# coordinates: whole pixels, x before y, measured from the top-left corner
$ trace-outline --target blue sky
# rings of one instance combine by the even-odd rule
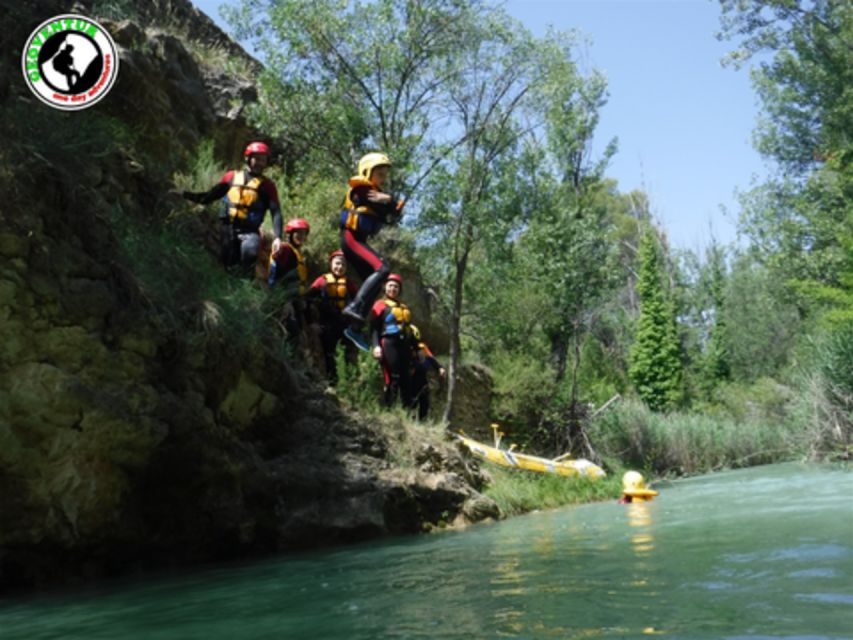
[[[652,212],[677,248],[699,250],[706,247],[712,236],[724,243],[734,242],[739,208],[733,191],[748,188],[754,176],[763,177],[769,171],[749,142],[759,112],[747,69],[722,68],[720,61],[732,45],[713,38],[719,27],[719,4],[712,0],[508,0],[503,7],[537,35],[543,35],[550,24],[560,30],[578,29],[589,41],[577,51],[582,69],[598,68],[608,77],[610,99],[602,112],[595,145],[600,150],[615,136],[619,138],[619,152],[612,161],[607,175],[618,180],[620,191],[641,189],[650,195]],[[224,27],[217,10],[223,0],[197,0],[193,3]]]

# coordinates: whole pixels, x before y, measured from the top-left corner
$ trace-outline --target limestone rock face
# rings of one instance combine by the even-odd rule
[[[158,29],[154,17],[165,5],[197,37],[253,62],[208,21],[197,24],[189,1],[138,2],[134,20],[97,16],[112,32],[120,49],[119,82],[93,113],[59,114],[50,112],[17,83],[0,85],[0,130],[5,142],[0,161],[5,188],[0,221],[0,590],[122,573],[157,566],[226,559],[422,530],[438,523],[468,522],[498,515],[496,506],[477,492],[482,479],[452,447],[437,445],[417,459],[418,470],[395,468],[386,433],[346,412],[313,381],[263,350],[247,348],[212,331],[204,341],[191,341],[174,327],[200,314],[198,308],[159,309],[124,257],[113,224],[128,222],[157,227],[168,212],[162,168],[176,166],[176,158],[203,138],[213,138],[228,156],[251,136],[241,108],[255,98],[252,83],[197,63],[183,40]],[[129,150],[82,154],[63,139],[89,127],[103,127],[106,117],[133,133]],[[20,20],[4,20],[3,43],[16,54],[39,18],[68,11],[62,2],[24,3]],[[20,72],[8,56],[0,64],[4,78]],[[32,141],[35,133],[56,143],[39,147]]]

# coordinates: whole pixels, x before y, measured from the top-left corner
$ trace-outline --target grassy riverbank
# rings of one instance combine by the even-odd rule
[[[552,509],[569,505],[615,499],[619,497],[621,490],[621,474],[611,474],[602,479],[580,478],[571,478],[547,474],[541,474],[522,470],[504,469],[489,464],[486,469],[491,480],[483,493],[495,501],[506,516],[513,516],[537,510]]]

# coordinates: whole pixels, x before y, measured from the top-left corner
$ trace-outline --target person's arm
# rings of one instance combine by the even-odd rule
[[[296,267],[296,259],[289,245],[282,245],[272,256],[270,267],[270,275],[267,283],[271,286],[281,283],[288,288],[294,278],[298,279],[298,275]]]
[[[325,277],[321,276],[315,279],[306,292],[305,297],[308,298],[317,298],[321,296],[327,285]]]
[[[386,224],[392,224],[397,222],[402,216],[402,209],[405,201],[397,198],[396,196],[388,193],[376,190],[370,190],[367,194],[367,200],[371,203],[371,207],[381,216]]]
[[[428,368],[431,368],[437,371],[439,375],[439,377],[443,378],[446,372],[443,366],[434,356],[429,348],[425,344],[423,348],[425,358],[425,362]]]
[[[270,205],[270,210],[272,217],[273,232],[275,236],[275,240],[281,241],[283,230],[283,218],[279,203],[274,203]]]
[[[359,287],[355,283],[351,278],[347,278],[347,302],[355,298],[358,292]]]
[[[370,336],[371,340],[373,357],[380,360],[382,355],[381,342],[381,338],[383,318],[385,304],[381,301],[376,301],[372,308],[369,316]]]
[[[274,182],[268,179],[263,182],[263,188],[268,199],[269,209],[272,219],[273,231],[276,239],[281,240],[283,232],[283,219],[278,192]]]
[[[216,185],[206,192],[198,192],[182,191],[180,195],[185,199],[204,205],[208,204],[224,197],[228,192],[234,171],[229,171],[224,175]]]

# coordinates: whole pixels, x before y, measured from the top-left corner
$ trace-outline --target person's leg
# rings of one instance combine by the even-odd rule
[[[239,264],[240,260],[240,246],[236,231],[230,223],[223,221],[221,225],[220,242],[220,256],[224,267],[229,268]]]
[[[386,340],[383,338],[380,342],[382,349],[382,356],[381,363],[384,379],[383,398],[382,396],[383,405],[389,408],[392,406],[396,393],[396,385],[394,385],[394,378],[392,368],[392,364],[396,358],[396,352],[392,345],[386,349]]]
[[[345,308],[342,313],[347,317],[358,322],[364,322],[368,311],[379,293],[385,280],[390,273],[390,269],[373,249],[364,242],[358,240],[351,230],[343,230],[341,238],[341,245],[348,263],[353,267],[363,281],[356,296]]]
[[[242,232],[238,234],[240,242],[240,261],[241,269],[249,275],[254,275],[254,269],[260,245],[260,235],[256,232]]]
[[[422,421],[427,419],[429,413],[430,401],[430,393],[428,385],[425,386],[419,396],[418,401],[418,419]]]
[[[418,419],[423,421],[426,417],[429,409],[429,390],[426,375],[422,372],[418,371],[413,374],[411,378],[412,396],[412,408],[418,408]]]
[[[409,373],[409,347],[405,338],[394,336],[382,338],[383,362],[386,367],[386,406],[392,406],[399,392],[403,406],[408,409],[411,405],[411,389]]]
[[[337,368],[336,363],[336,350],[340,335],[336,327],[326,325],[322,325],[320,336],[322,346],[326,376],[331,386],[336,386],[338,382]]]

